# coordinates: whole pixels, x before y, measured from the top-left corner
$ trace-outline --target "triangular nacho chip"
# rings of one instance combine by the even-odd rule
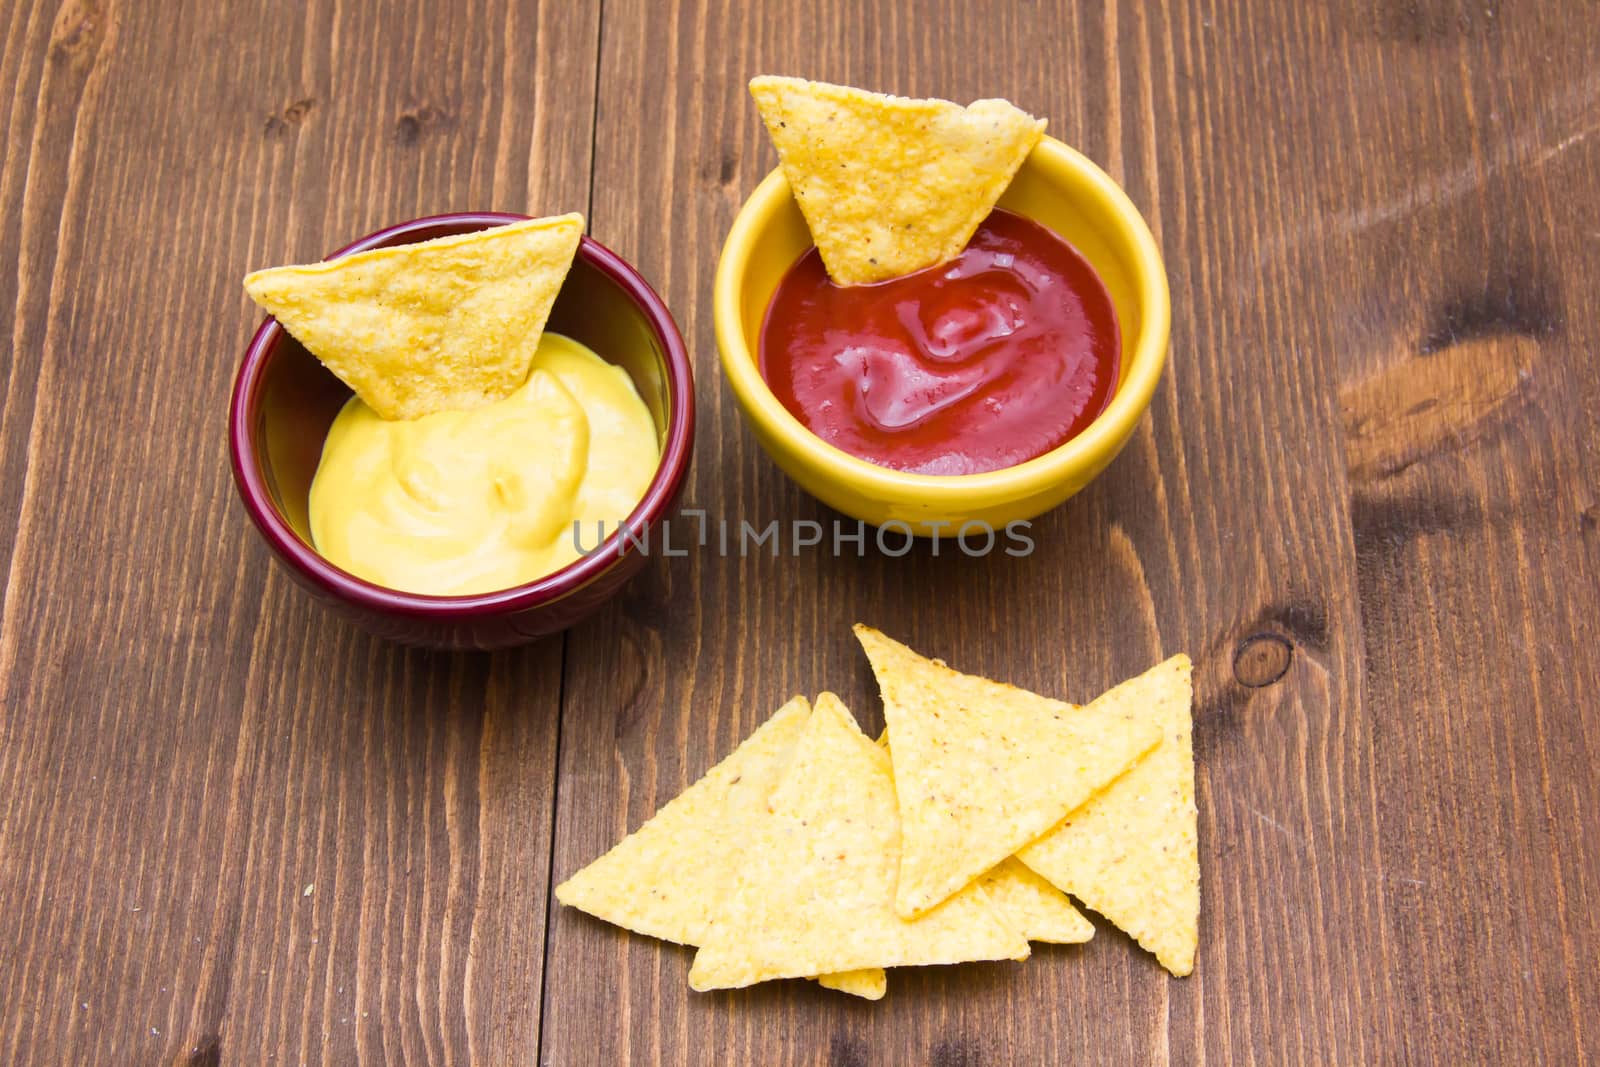
[[[945,100],[901,98],[801,79],[765,76],[751,80],[750,90],[780,157],[781,164],[830,277],[842,286],[880,281],[945,262],[961,252],[1040,138],[1045,125],[1003,100],[980,100],[965,108]]]
[[[1067,944],[1087,942],[1093,938],[1094,927],[1056,887],[1013,857],[1009,857],[977,879],[1000,912],[1028,941]]]
[[[860,623],[854,629],[869,658],[883,695],[903,837],[895,901],[898,914],[909,919],[927,911],[1052,827],[1161,740],[1161,731],[1130,708],[1083,709],[984,678],[962,674],[915,652]]]
[[[549,314],[582,238],[583,216],[570,214],[515,223],[409,245],[376,249],[325,262],[257,271],[244,280],[248,294],[384,419],[410,419],[441,410],[469,409],[507,396],[525,380]]]
[[[1093,938],[1094,927],[1072,904],[1062,892],[1014,857],[1008,857],[977,879],[1003,917],[1029,941],[1066,944],[1087,942]],[[881,748],[888,749],[887,727],[875,741]]]
[[[764,813],[811,711],[808,700],[796,695],[724,759],[613,848],[554,889],[558,901],[635,932],[686,945],[699,945],[737,866],[747,821]]]
[[[894,913],[893,896],[899,834],[889,757],[861,733],[854,719],[834,695],[821,694],[780,785],[771,798],[771,814],[753,824],[733,889],[712,923],[690,973],[690,985],[697,990],[740,987],[771,979],[808,976],[861,968],[1027,958],[1028,943],[998,915],[980,887],[969,887],[918,921],[905,921]]]
[[[885,996],[887,989],[887,975],[884,969],[875,967],[871,968],[819,975],[815,979],[822,987],[846,993],[868,1000],[879,1000]]]
[[[1112,689],[1089,706],[1125,709],[1157,725],[1164,735],[1160,745],[1111,786],[1072,813],[1056,830],[1018,852],[1018,859],[1130,935],[1176,977],[1191,973],[1197,946],[1200,885],[1192,741],[1192,668],[1188,657],[1181,654]]]
[[[749,821],[766,815],[768,798],[779,781],[810,711],[809,701],[798,695],[785,704],[725,759],[669,803],[614,848],[555,888],[557,900],[609,922],[651,937],[698,946],[733,877]],[[826,976],[823,985],[869,999],[881,999],[887,984],[881,969]]]

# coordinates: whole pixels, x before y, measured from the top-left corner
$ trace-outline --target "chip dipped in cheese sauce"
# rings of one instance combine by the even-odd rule
[[[396,590],[431,595],[467,595],[505,589],[553,573],[596,545],[627,518],[641,500],[659,464],[660,450],[654,422],[626,372],[570,338],[547,332],[542,335],[527,381],[507,397],[469,410],[440,411],[410,420],[384,420],[356,396],[350,399],[331,425],[310,493],[310,519],[314,545],[329,561],[361,578]]]

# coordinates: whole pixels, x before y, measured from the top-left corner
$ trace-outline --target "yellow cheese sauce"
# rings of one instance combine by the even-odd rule
[[[655,425],[628,374],[569,337],[545,332],[525,383],[508,397],[471,410],[438,412],[413,420],[387,421],[353,396],[332,423],[310,492],[310,520],[314,546],[332,563],[364,579],[400,591],[436,595],[466,595],[510,588],[556,571],[599,543],[602,520],[608,534],[637,507],[656,471],[661,454]]]

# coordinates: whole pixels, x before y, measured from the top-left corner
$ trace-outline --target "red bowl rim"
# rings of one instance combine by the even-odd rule
[[[359,607],[388,614],[442,621],[461,621],[529,609],[562,600],[622,561],[632,547],[617,531],[598,548],[557,571],[528,583],[488,593],[460,596],[438,596],[407,593],[366,581],[330,563],[295,532],[279,513],[259,473],[258,455],[247,428],[257,405],[267,356],[285,332],[275,319],[268,316],[256,330],[237,373],[230,403],[229,434],[233,479],[251,519],[275,552],[315,587]],[[694,423],[692,369],[682,336],[665,302],[629,263],[585,234],[576,255],[624,291],[644,315],[664,349],[671,410],[661,461],[640,503],[625,523],[636,537],[663,517],[686,477]],[[497,212],[467,212],[427,216],[387,227],[337,250],[330,259],[394,243],[400,238],[445,224],[484,228],[526,220],[532,216]]]

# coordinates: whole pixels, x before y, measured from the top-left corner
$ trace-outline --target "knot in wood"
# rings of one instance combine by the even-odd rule
[[[1287,671],[1293,658],[1294,646],[1287,638],[1274,633],[1258,633],[1244,639],[1236,648],[1233,660],[1234,678],[1243,686],[1257,688],[1276,683]]]

